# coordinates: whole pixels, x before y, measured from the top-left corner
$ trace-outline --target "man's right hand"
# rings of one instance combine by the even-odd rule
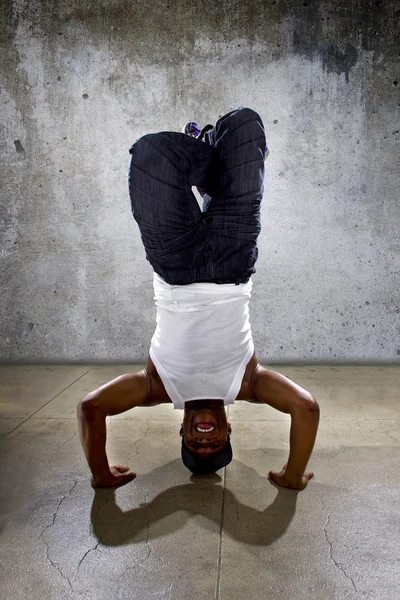
[[[93,488],[111,487],[118,487],[126,484],[133,480],[136,477],[136,473],[131,472],[129,473],[126,471],[130,471],[130,467],[121,465],[116,465],[111,467],[110,466],[110,471],[106,475],[97,477],[93,476],[91,479],[91,483]]]

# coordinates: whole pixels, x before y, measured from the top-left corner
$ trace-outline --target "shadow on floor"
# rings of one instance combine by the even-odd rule
[[[279,491],[272,503],[261,511],[241,503],[228,488],[214,485],[222,481],[218,474],[191,476],[191,483],[172,487],[160,493],[149,502],[124,512],[116,502],[115,489],[96,489],[91,510],[91,520],[93,532],[103,546],[117,546],[141,541],[145,537],[153,539],[167,535],[183,527],[191,516],[201,515],[214,521],[218,528],[220,524],[222,512],[224,513],[223,525],[226,532],[233,538],[243,543],[268,546],[282,536],[293,518],[295,511],[298,492],[274,486]],[[263,493],[270,484],[267,479],[239,461],[234,460],[236,471],[240,476],[248,493],[249,487],[258,495]],[[149,473],[143,478],[154,481],[165,480],[167,471],[181,468],[181,460],[177,459]]]

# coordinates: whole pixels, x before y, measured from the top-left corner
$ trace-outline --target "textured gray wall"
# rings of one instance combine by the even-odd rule
[[[174,2],[128,0],[2,1],[1,72],[1,362],[144,360],[155,325],[151,268],[142,249],[139,232],[131,214],[127,190],[128,148],[141,134],[165,129],[180,130],[184,122],[195,118],[201,125],[242,104],[256,109],[263,118],[271,153],[267,162],[260,251],[251,304],[251,320],[258,357],[265,361],[397,361],[400,355],[399,324],[399,56],[398,34],[399,10],[396,0],[334,2],[181,0]]]

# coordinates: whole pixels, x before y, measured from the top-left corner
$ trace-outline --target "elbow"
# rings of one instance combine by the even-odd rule
[[[77,416],[79,420],[83,419],[87,421],[93,419],[94,415],[98,413],[98,405],[96,397],[90,393],[78,402],[77,409]]]
[[[312,396],[312,398],[308,406],[308,410],[319,415],[320,411],[320,407],[316,399]]]
[[[318,402],[312,394],[308,393],[306,397],[303,398],[303,402],[302,404],[303,408],[307,410],[309,412],[314,413],[319,415],[320,409]]]

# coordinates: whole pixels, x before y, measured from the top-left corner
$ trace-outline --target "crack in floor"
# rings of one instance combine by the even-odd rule
[[[152,552],[151,546],[149,542],[150,534],[150,520],[147,513],[146,508],[144,512],[147,521],[146,528],[146,537],[145,542],[148,549],[147,555],[139,562],[138,562],[133,565],[127,566],[120,576],[125,575],[129,570],[134,568],[139,567],[145,563],[149,558]],[[78,573],[79,569],[86,558],[89,554],[97,550],[102,540],[107,534],[105,531],[100,537],[97,542],[95,546],[87,550],[79,561],[76,571]],[[99,506],[93,519],[94,523],[96,521],[100,512],[110,501],[111,497],[109,497],[103,504]],[[144,503],[147,507],[149,506],[148,501],[150,494],[150,490],[146,490],[146,495]]]
[[[150,495],[150,491],[146,489],[146,496],[144,502],[140,504],[141,507],[146,506],[144,512],[146,519],[146,537],[145,542],[148,550],[147,554],[141,561],[137,562],[133,565],[127,566],[125,570],[121,574],[120,576],[126,575],[127,572],[138,567],[140,567],[146,562],[147,562],[150,557],[153,550],[151,546],[149,541],[150,537],[150,521],[149,517],[147,513],[147,509],[149,506],[148,500]]]
[[[72,436],[67,439],[58,446],[57,447],[55,451],[50,458],[51,459],[58,453],[61,448],[75,437],[78,435],[79,431],[76,431]]]
[[[78,563],[76,571],[78,572],[80,568],[80,567],[84,560],[88,555],[89,554],[97,549],[102,540],[104,536],[102,534],[98,540],[95,546],[86,551],[85,553]]]
[[[79,561],[76,571],[78,573],[79,570],[81,565],[86,557],[92,552],[98,549],[98,547],[104,537],[108,532],[104,532],[100,537],[94,547],[90,548],[87,550]],[[100,505],[97,509],[96,513],[93,517],[93,521],[91,522],[95,523],[102,509],[109,503],[113,496],[109,495],[104,503]]]
[[[68,493],[63,496],[60,500],[53,514],[52,522],[43,529],[38,539],[42,539],[46,546],[46,557],[49,563],[59,572],[63,579],[67,581],[71,590],[74,591],[73,587],[70,580],[63,572],[58,565],[58,564],[53,561],[50,555],[50,547],[46,540],[44,536],[45,532],[53,526],[57,517],[60,508],[62,504],[66,497],[70,497],[74,489],[79,482],[75,479],[74,482]]]
[[[139,453],[139,449],[137,447],[138,444],[145,439],[149,431],[151,426],[149,420],[147,422],[147,428],[143,435],[134,443],[133,447],[135,451],[135,454],[130,456],[126,459],[126,462],[129,462],[132,458],[136,457]]]
[[[354,582],[353,578],[349,575],[347,573],[340,563],[339,563],[334,559],[333,554],[333,548],[332,544],[329,539],[326,530],[329,523],[329,520],[331,513],[332,512],[328,513],[327,520],[324,526],[324,530],[325,538],[328,543],[330,547],[330,557],[334,564],[342,571],[346,578],[348,578],[352,583],[353,587],[356,592],[358,592],[358,590]]]
[[[392,431],[390,430],[385,432],[384,432],[388,437],[397,443],[400,443],[399,440],[390,434],[389,431]]]
[[[150,537],[150,519],[147,513],[147,509],[149,506],[148,500],[150,495],[150,491],[146,489],[146,495],[144,503],[141,506],[145,505],[146,507],[144,511],[147,523],[146,524],[146,537],[145,541],[148,551],[147,555],[140,561],[131,566],[129,566],[122,572],[121,576],[125,575],[128,571],[134,568],[141,567],[150,557],[152,553],[152,549],[149,541]]]

